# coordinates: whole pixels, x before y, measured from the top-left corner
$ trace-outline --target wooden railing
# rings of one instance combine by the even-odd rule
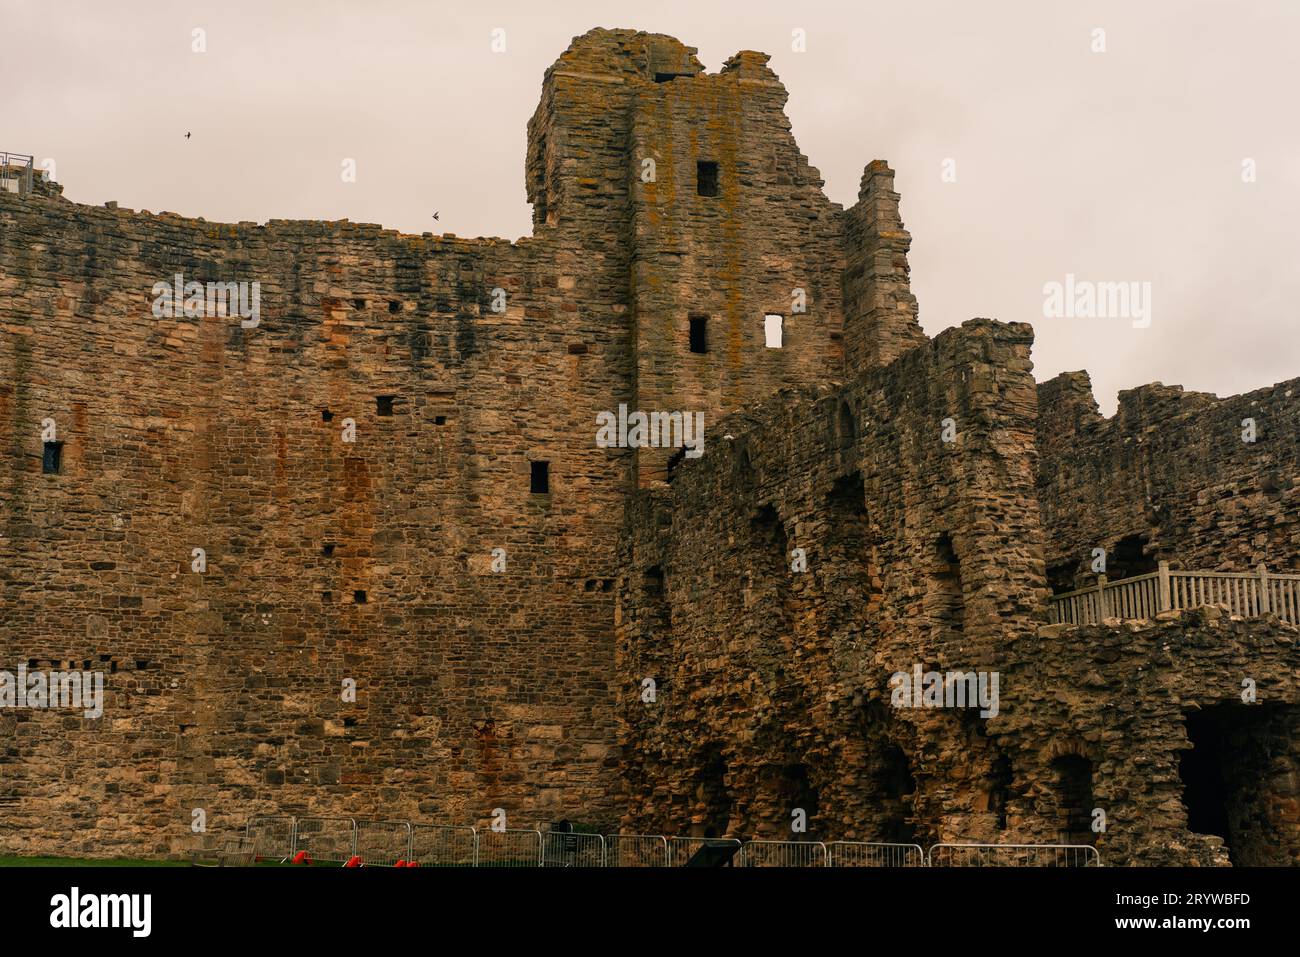
[[[1161,611],[1181,610],[1211,605],[1226,607],[1233,616],[1256,617],[1271,613],[1292,624],[1300,624],[1300,574],[1271,574],[1262,563],[1252,572],[1171,571],[1167,562],[1160,562],[1158,571],[1113,582],[1100,574],[1095,585],[1051,597],[1049,604],[1050,618],[1053,624],[1091,625],[1108,618],[1135,620],[1152,619]]]

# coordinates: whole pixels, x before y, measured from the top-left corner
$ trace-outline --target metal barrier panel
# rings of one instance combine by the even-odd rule
[[[913,844],[838,841],[827,844],[829,865],[833,867],[924,867],[927,862],[925,851],[920,845]]]
[[[606,847],[604,837],[598,834],[563,832],[548,832],[543,835],[542,867],[604,867],[606,863]]]
[[[752,840],[742,844],[737,866],[747,867],[827,867],[827,850],[824,843],[811,841],[786,841]]]
[[[411,855],[412,829],[410,823],[403,822],[358,820],[356,824],[356,841],[355,852],[364,866],[394,866],[398,860],[409,860]]]
[[[539,867],[542,862],[542,833],[537,829],[507,829],[499,831],[489,829],[478,832],[478,857],[476,867]]]
[[[34,158],[32,155],[11,153],[7,151],[0,151],[0,190],[26,195],[32,191]]]
[[[254,860],[287,860],[293,856],[294,829],[295,819],[289,815],[281,817],[252,817],[246,824],[245,835],[253,844]]]
[[[294,849],[295,853],[306,851],[313,863],[331,863],[344,864],[355,854],[356,840],[356,824],[352,819],[332,818],[303,818],[297,820]]]
[[[412,829],[412,859],[422,866],[431,867],[475,867],[477,860],[478,836],[475,828],[466,826],[415,825]]]
[[[246,836],[227,839],[217,855],[217,863],[220,867],[243,866],[252,866],[256,860],[255,844],[254,840]]]
[[[669,837],[668,842],[668,866],[673,867],[685,866],[696,852],[706,844],[715,843],[723,843],[734,844],[737,848],[741,848],[741,842],[736,839],[728,839],[693,837]],[[738,863],[734,857],[731,864]]]
[[[663,835],[630,835],[616,834],[606,836],[607,854],[607,865],[611,867],[667,867],[669,858],[668,841]]]
[[[928,862],[931,867],[1101,867],[1100,858],[1097,849],[1089,845],[1043,844],[1038,845],[945,844],[936,844],[929,849]]]

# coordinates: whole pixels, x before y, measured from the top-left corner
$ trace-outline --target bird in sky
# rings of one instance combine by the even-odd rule
[[[436,221],[439,220],[439,212],[435,211],[432,218]]]
[[[186,135],[185,133],[185,137],[187,140],[192,137],[191,136],[191,132],[187,131]]]

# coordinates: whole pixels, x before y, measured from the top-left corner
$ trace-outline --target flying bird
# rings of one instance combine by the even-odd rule
[[[185,138],[187,139],[191,138],[191,132],[186,131],[188,132],[185,134]]]
[[[432,218],[437,221],[438,219],[439,221],[439,212],[435,211]]]

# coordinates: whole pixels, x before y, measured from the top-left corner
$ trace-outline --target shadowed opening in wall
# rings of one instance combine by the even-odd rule
[[[915,832],[912,822],[912,803],[916,788],[916,783],[908,760],[902,749],[890,743],[883,750],[876,775],[877,790],[880,795],[880,809],[883,813],[880,829],[879,841],[894,843],[915,843]]]
[[[939,535],[936,542],[927,600],[927,609],[930,620],[940,630],[963,631],[964,615],[964,603],[959,560],[950,533],[944,532]]]
[[[719,194],[718,177],[718,163],[711,161],[698,161],[697,166],[697,191],[698,195],[709,197],[715,197]]]
[[[1094,802],[1092,781],[1093,771],[1091,762],[1081,755],[1069,754],[1054,759],[1051,766],[1055,776],[1056,794],[1061,831],[1059,843],[1072,844],[1092,844],[1096,840],[1091,825]]]
[[[1294,823],[1284,808],[1293,805],[1297,762],[1294,756],[1295,709],[1283,705],[1230,703],[1185,712],[1184,717],[1190,748],[1180,753],[1179,772],[1183,788],[1182,800],[1187,812],[1187,828],[1194,833],[1218,836],[1224,840],[1232,865],[1261,866],[1286,863],[1285,852]]]
[[[43,447],[42,471],[46,474],[60,474],[61,468],[63,442],[44,442]]]
[[[1008,822],[1008,806],[1014,778],[1010,759],[1004,754],[999,753],[994,759],[991,770],[988,809],[993,816],[998,830],[1006,830]]]
[[[726,835],[731,815],[731,799],[726,787],[726,761],[718,748],[708,750],[696,775],[696,785],[693,797],[695,806],[691,826],[691,836],[708,837],[720,837]]]
[[[549,461],[532,461],[530,465],[530,493],[535,494],[549,494]]]
[[[1146,552],[1147,535],[1131,535],[1118,540],[1107,561],[1106,569],[1109,579],[1116,580],[1151,573],[1158,570],[1158,559]]]
[[[700,315],[690,315],[689,320],[689,352],[701,354],[708,352],[707,339],[707,317]]]
[[[778,788],[779,802],[778,834],[780,839],[795,840],[816,840],[818,835],[816,827],[819,799],[817,792],[810,780],[808,767],[803,764],[793,764],[780,767]],[[801,822],[806,830],[794,831],[792,825]]]

